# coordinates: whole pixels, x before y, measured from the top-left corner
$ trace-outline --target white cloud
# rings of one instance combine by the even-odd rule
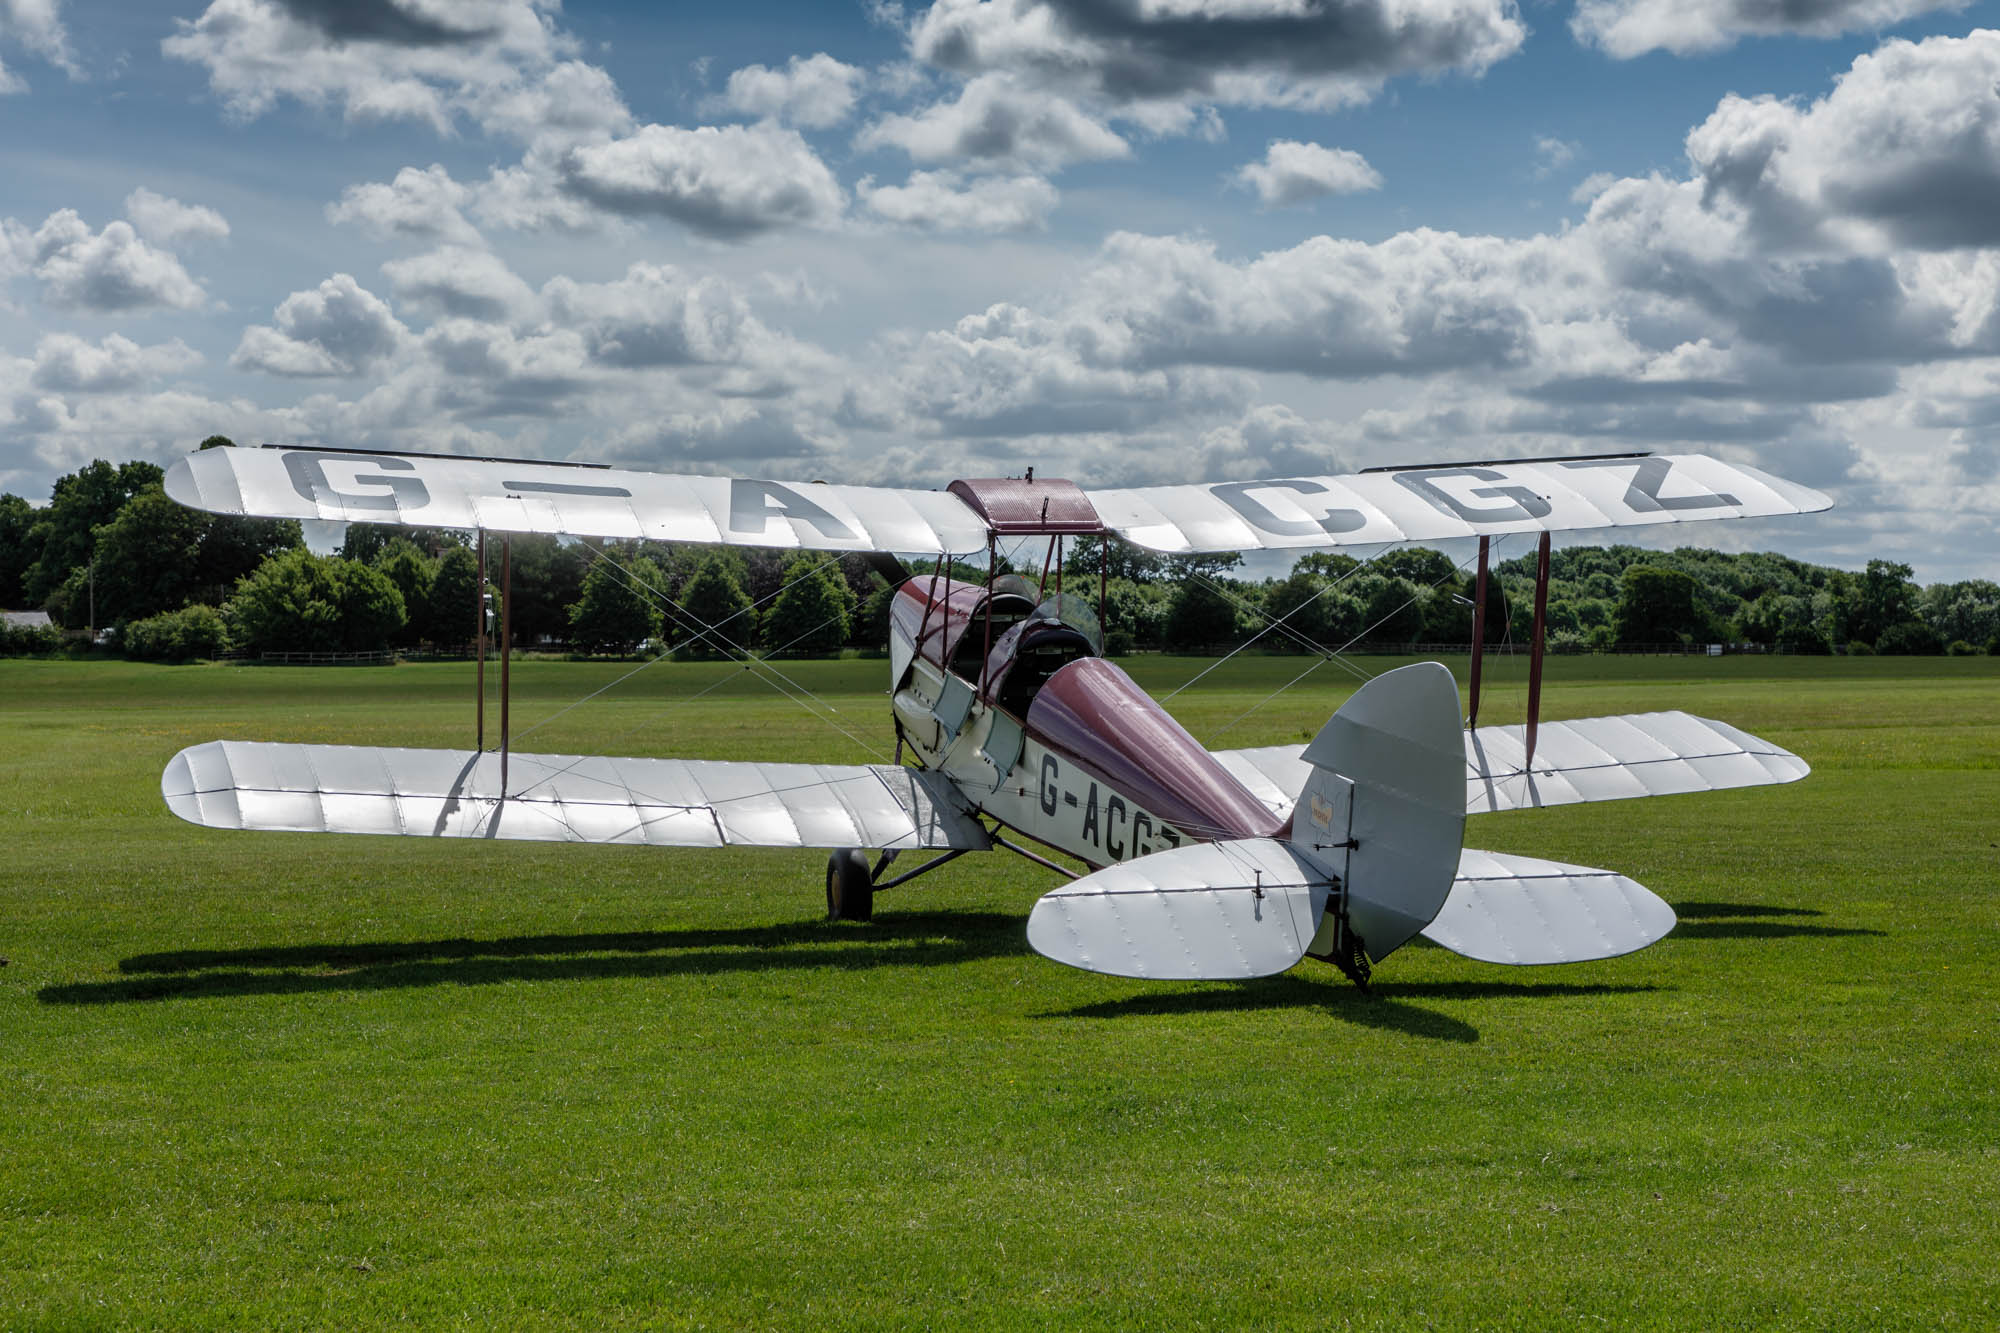
[[[523,142],[553,146],[576,142],[599,141],[629,130],[633,120],[614,81],[604,69],[571,59],[549,69],[469,90],[464,101],[471,113],[488,132],[507,135]]]
[[[81,77],[60,12],[60,0],[0,0],[0,39],[10,40],[64,71],[74,78]],[[24,92],[28,85],[0,65],[0,94]]]
[[[822,351],[769,328],[757,318],[742,290],[718,276],[695,276],[673,266],[634,263],[622,278],[607,283],[584,283],[560,276],[544,286],[541,296],[550,326],[575,334],[594,365],[623,371],[675,370],[721,393],[736,396],[771,396],[787,392],[803,378],[834,373],[834,360]]]
[[[1004,71],[1040,86],[1123,106],[1173,102],[1330,107],[1367,97],[1387,77],[1409,73],[1480,72],[1519,49],[1527,33],[1511,0],[1349,0],[1345,3],[1308,4],[1293,0],[1155,0],[1151,3],[1103,3],[1099,0],[938,0],[909,26],[910,50],[919,60],[970,77]]]
[[[257,325],[247,328],[231,361],[232,367],[290,377],[334,377],[358,375],[384,365],[409,343],[410,334],[384,302],[361,286],[349,275],[337,272],[314,289],[291,293],[274,311],[276,327]]]
[[[1549,136],[1541,136],[1536,141],[1536,163],[1532,173],[1535,179],[1544,179],[1576,160],[1582,151],[1578,143]]]
[[[57,308],[105,313],[163,308],[193,309],[205,304],[205,293],[175,257],[151,246],[124,220],[110,222],[99,232],[93,232],[74,210],[62,209],[50,215],[33,233],[11,218],[2,224],[12,258],[7,267],[31,272],[41,281],[43,299]]]
[[[1734,204],[1767,243],[1802,244],[1814,239],[1852,246],[1866,242],[1822,234],[1825,227],[1860,223],[1878,229],[1885,242],[1925,248],[2000,244],[2000,32],[1979,29],[1963,38],[1934,37],[1919,43],[1892,41],[1855,60],[1826,97],[1806,105],[1769,98],[1726,97],[1710,117],[1688,135],[1687,150],[1712,205]]]
[[[179,339],[151,346],[141,346],[114,332],[95,344],[74,335],[59,333],[45,335],[37,342],[30,379],[36,387],[52,391],[98,393],[131,389],[156,379],[185,372],[201,364],[203,358]]]
[[[1719,50],[1743,37],[1789,34],[1829,37],[1848,31],[1880,30],[1925,13],[1963,10],[1970,0],[1785,0],[1784,4],[1763,0],[1579,0],[1569,26],[1579,41],[1596,45],[1616,58],[1631,58],[1657,49],[1683,55]]]
[[[866,127],[856,141],[863,148],[897,147],[921,163],[978,163],[988,166],[1050,170],[1071,162],[1127,157],[1131,149],[1123,139],[1064,98],[1036,92],[1001,74],[972,79],[953,101],[938,103],[913,114],[885,116]]]
[[[795,131],[762,124],[750,126],[704,126],[692,130],[647,124],[625,139],[574,148],[562,160],[562,184],[572,195],[617,214],[667,216],[712,239],[738,239],[784,225],[831,225],[844,210],[845,196],[831,172]]]
[[[161,43],[165,55],[205,67],[211,88],[238,117],[260,116],[282,97],[310,106],[336,108],[348,121],[417,120],[448,134],[457,114],[487,114],[497,132],[523,132],[523,116],[534,106],[570,108],[562,93],[577,94],[583,81],[556,66],[568,43],[545,20],[550,0],[375,0],[355,5],[326,0],[213,0],[198,18],[176,20],[177,31]],[[586,98],[592,117],[604,114],[600,98]],[[537,88],[547,80],[558,86],[538,100]]]
[[[445,240],[460,245],[480,244],[479,232],[464,217],[462,210],[472,198],[473,189],[454,180],[444,166],[435,164],[427,168],[402,167],[390,183],[370,182],[344,187],[340,199],[326,208],[327,219],[335,224],[352,223],[379,237],[399,234]]]
[[[535,293],[496,256],[487,250],[448,246],[412,257],[390,261],[381,266],[397,298],[430,307],[446,315],[487,320],[506,320],[530,310],[535,305]]]
[[[1328,195],[1380,189],[1382,176],[1358,152],[1289,140],[1271,141],[1264,161],[1245,164],[1233,176],[1237,182],[1256,192],[1264,208],[1293,206]]]
[[[829,129],[845,120],[854,106],[863,71],[821,52],[805,58],[793,56],[782,70],[755,64],[738,69],[729,76],[724,93],[714,105],[742,115],[783,121],[810,129]]]
[[[129,194],[125,201],[126,216],[145,240],[169,248],[185,240],[225,240],[230,234],[229,225],[219,212],[206,206],[190,205],[141,187]]]
[[[913,172],[903,186],[875,186],[866,177],[857,186],[857,196],[871,213],[883,220],[931,230],[996,232],[1040,229],[1060,199],[1056,189],[1038,176],[984,177],[966,183],[954,172]]]

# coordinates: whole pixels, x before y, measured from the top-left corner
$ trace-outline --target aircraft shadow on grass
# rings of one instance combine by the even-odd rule
[[[1794,937],[1856,937],[1881,936],[1887,933],[1878,929],[1811,924],[1798,919],[1825,915],[1817,909],[1744,903],[1698,901],[1673,904],[1678,921],[1670,939],[1764,939]],[[1778,918],[1774,920],[1755,920],[1747,918]]]
[[[1314,1007],[1358,1026],[1389,1030],[1423,1038],[1460,1043],[1478,1042],[1479,1030],[1464,1021],[1405,1002],[1410,999],[1538,998],[1643,993],[1659,989],[1649,985],[1628,985],[1481,981],[1377,984],[1367,993],[1343,986],[1329,986],[1325,980],[1281,975],[1224,989],[1154,992],[1118,1000],[1096,1002],[1040,1015],[1046,1018],[1103,1018],[1241,1011],[1286,1007]]]
[[[37,993],[43,1003],[81,1005],[169,999],[536,981],[555,981],[805,969],[939,966],[1029,952],[1018,916],[1000,912],[919,912],[836,926],[820,921],[734,929],[698,929],[474,939],[313,944],[140,954],[120,961],[123,979],[49,986]]]

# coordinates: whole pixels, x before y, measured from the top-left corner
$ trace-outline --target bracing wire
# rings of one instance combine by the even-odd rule
[[[1364,640],[1368,634],[1415,602],[1417,598],[1413,596],[1389,611],[1346,641],[1337,649],[1313,663],[1297,676],[1238,715],[1212,734],[1210,742],[1226,733],[1294,686],[1329,661],[1335,661],[1365,681],[1371,677],[1346,661],[1344,653],[1355,644]],[[1451,573],[1434,580],[1427,588],[1434,589],[1448,580],[1463,574],[1467,564],[1476,558],[1476,554],[1456,562]],[[1231,598],[1260,616],[1268,617],[1261,609]],[[1386,547],[1365,563],[1372,563],[1387,551]],[[1216,591],[1228,598],[1227,591],[1218,587]]]

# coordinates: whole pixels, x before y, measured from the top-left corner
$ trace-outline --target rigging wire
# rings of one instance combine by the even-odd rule
[[[1425,589],[1420,589],[1417,595],[1410,597],[1353,636],[1332,653],[1316,661],[1297,676],[1238,715],[1212,734],[1211,740],[1226,733],[1329,661],[1337,661],[1364,681],[1373,678],[1349,664],[1344,657],[1346,650],[1364,639],[1368,633],[1415,603]],[[1462,575],[1469,560],[1476,560],[1476,555],[1456,562],[1451,572],[1441,576],[1428,585],[1428,589],[1435,589],[1454,577]],[[1266,615],[1260,609],[1238,602],[1259,615]],[[1366,563],[1372,563],[1389,549],[1385,548]],[[1225,590],[1217,588],[1225,596],[1229,596]],[[1495,545],[1505,538],[1496,539]]]

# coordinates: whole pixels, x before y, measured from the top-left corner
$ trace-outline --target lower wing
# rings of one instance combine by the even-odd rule
[[[1672,711],[1541,723],[1532,771],[1526,764],[1524,726],[1483,727],[1466,733],[1467,813],[1475,813],[1785,783],[1807,776],[1810,767],[1798,756],[1724,723]],[[1298,745],[1214,752],[1217,759],[1275,812],[1287,814],[1310,772]]]
[[[182,750],[162,774],[162,794],[173,813],[196,824],[217,828],[711,847],[737,846],[985,849],[991,844],[983,827],[966,811],[947,779],[903,766],[779,764],[532,754],[510,754],[503,800],[500,755],[490,752],[215,741]]]

